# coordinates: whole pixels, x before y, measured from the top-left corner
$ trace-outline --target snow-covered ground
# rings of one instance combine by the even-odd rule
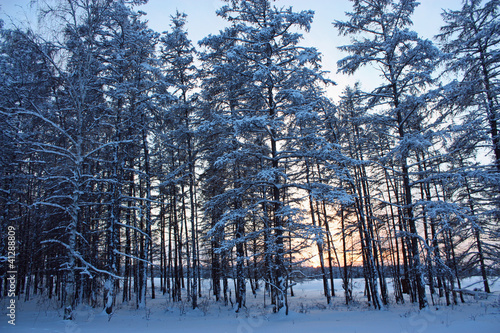
[[[356,303],[347,308],[343,303],[343,293],[340,287],[340,281],[336,280],[337,296],[329,306],[322,294],[322,282],[317,280],[307,282],[294,286],[295,296],[289,298],[290,312],[287,317],[283,311],[278,314],[273,314],[270,306],[263,307],[263,293],[254,298],[249,291],[247,298],[247,308],[237,313],[232,309],[216,302],[212,299],[200,298],[200,309],[192,310],[187,302],[174,304],[161,294],[154,300],[148,299],[146,310],[135,310],[134,304],[122,304],[117,306],[114,313],[111,317],[99,310],[80,305],[74,321],[64,321],[56,300],[37,299],[27,302],[17,301],[15,326],[8,324],[7,309],[8,299],[1,300],[2,318],[0,325],[0,332],[62,332],[67,333],[100,332],[151,332],[222,333],[226,332],[242,333],[263,332],[284,333],[349,332],[367,332],[374,333],[407,332],[500,333],[500,280],[493,285],[494,293],[485,298],[481,297],[466,296],[467,303],[448,307],[444,305],[431,306],[429,310],[419,311],[417,304],[392,304],[383,310],[374,310],[368,307],[360,289],[362,281],[356,281],[358,286],[354,296]],[[463,281],[464,286],[470,285],[475,280]]]

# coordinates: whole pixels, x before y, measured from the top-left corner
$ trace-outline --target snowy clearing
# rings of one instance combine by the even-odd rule
[[[385,332],[451,332],[456,333],[469,332],[496,333],[500,332],[500,282],[498,281],[492,286],[494,291],[489,297],[466,295],[466,303],[448,307],[444,305],[431,306],[429,310],[419,312],[417,304],[392,304],[383,311],[370,309],[359,287],[363,285],[361,280],[355,280],[355,305],[347,307],[343,304],[343,293],[340,287],[340,280],[336,280],[337,296],[329,306],[321,294],[322,283],[319,279],[298,284],[294,288],[295,296],[289,298],[290,312],[286,317],[284,310],[278,314],[273,314],[270,306],[264,307],[262,288],[257,298],[247,293],[247,308],[236,314],[231,307],[202,296],[200,300],[200,309],[191,310],[187,301],[175,304],[168,300],[168,295],[160,295],[154,300],[148,298],[147,309],[135,310],[135,304],[121,304],[117,306],[111,318],[101,310],[81,305],[77,308],[75,321],[63,321],[63,310],[59,308],[57,301],[39,298],[28,302],[17,301],[16,326],[8,325],[6,314],[7,299],[1,300],[3,320],[0,324],[0,332],[61,332],[68,333],[91,332],[140,332],[146,330],[150,332],[233,332],[237,333],[260,332]],[[467,279],[463,281],[464,286],[470,285],[475,280]]]

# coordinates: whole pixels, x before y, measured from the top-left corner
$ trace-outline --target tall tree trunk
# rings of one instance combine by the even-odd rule
[[[308,189],[308,197],[311,220],[314,229],[317,229],[316,234],[316,240],[315,240],[317,247],[322,277],[323,282],[324,294],[327,300],[327,304],[330,304],[331,300],[327,277],[325,267],[324,261],[323,238],[321,225],[317,226],[316,219],[316,211],[314,207],[313,199],[312,194],[310,189]],[[306,167],[306,179],[307,185],[311,185],[310,178],[310,174],[309,163],[306,159],[305,163]]]

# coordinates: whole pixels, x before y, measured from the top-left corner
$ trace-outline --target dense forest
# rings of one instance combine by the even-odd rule
[[[364,278],[366,300],[377,310],[391,303],[415,302],[422,310],[442,297],[448,305],[461,302],[461,277],[482,275],[480,289],[489,294],[489,279],[500,271],[500,136],[498,131],[500,95],[500,0],[463,0],[459,10],[444,10],[442,26],[433,40],[423,39],[413,30],[411,18],[418,3],[413,0],[351,0],[352,8],[343,22],[332,15],[332,30],[351,38],[349,45],[338,45],[346,56],[338,61],[338,73],[354,74],[376,67],[381,79],[379,87],[365,92],[362,82],[345,88],[341,96],[328,96],[325,89],[334,83],[325,74],[318,49],[301,45],[302,37],[313,25],[314,11],[295,11],[284,2],[265,0],[226,0],[216,14],[228,21],[226,27],[194,44],[186,33],[186,14],[172,13],[168,32],[151,31],[140,6],[147,0],[68,0],[47,2],[38,13],[48,27],[37,31],[0,24],[0,259],[0,297],[7,297],[11,285],[18,299],[29,300],[36,295],[57,299],[69,320],[77,303],[104,308],[109,315],[117,303],[134,301],[137,308],[144,308],[148,299],[163,294],[174,302],[187,301],[195,309],[201,297],[212,297],[223,304],[232,304],[237,311],[245,305],[247,295],[263,289],[274,312],[287,311],[296,280],[312,275],[323,280],[325,303],[340,296],[345,304],[352,302],[352,280],[355,275]],[[319,267],[315,274],[305,269],[312,256]],[[342,286],[334,286],[334,277],[341,277]],[[202,281],[209,280],[210,289],[202,288]],[[10,278],[15,270],[15,284]]]

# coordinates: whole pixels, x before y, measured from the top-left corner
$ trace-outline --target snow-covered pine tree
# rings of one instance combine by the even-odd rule
[[[17,100],[2,100],[8,107],[3,114],[9,117],[26,157],[23,163],[31,177],[31,189],[27,188],[24,197],[33,196],[23,206],[30,210],[36,210],[36,215],[28,215],[27,227],[33,222],[47,232],[40,234],[36,244],[42,245],[43,255],[39,257],[47,263],[46,275],[51,277],[48,283],[51,295],[54,274],[65,309],[64,319],[71,319],[74,306],[85,298],[89,301],[99,281],[106,280],[106,312],[111,312],[116,282],[120,277],[119,229],[123,196],[120,189],[124,182],[124,168],[128,168],[122,155],[126,151],[129,160],[138,159],[141,178],[137,198],[132,194],[127,198],[139,203],[142,226],[132,226],[141,239],[136,243],[143,253],[135,258],[142,263],[147,261],[151,234],[151,191],[148,168],[148,121],[146,110],[150,109],[148,91],[153,85],[146,75],[150,69],[147,56],[152,53],[154,37],[144,29],[145,25],[122,2],[80,1],[74,0],[48,9],[45,14],[61,23],[62,33],[51,36],[53,42],[44,42],[41,37],[29,32],[15,31],[8,39],[24,47],[16,49],[24,54],[13,54],[11,49],[7,58],[10,63],[7,67],[18,68],[37,80],[16,80],[8,89]],[[128,118],[131,125],[139,128],[133,133],[122,129],[126,123],[123,110],[130,111],[130,106],[138,112]],[[140,284],[142,295],[146,294],[146,264],[142,269],[136,276]],[[105,259],[101,261],[98,252],[103,243],[106,249]],[[130,55],[127,67],[117,59],[123,60],[126,52]],[[26,70],[26,64],[36,64],[39,68],[32,71]],[[26,248],[21,248],[23,255],[33,252]],[[125,149],[132,141],[135,145],[133,150]],[[33,170],[33,160],[41,167]],[[28,136],[21,133],[33,133]]]
[[[376,218],[374,211],[373,197],[371,193],[375,187],[369,174],[374,172],[369,168],[372,163],[374,148],[372,143],[376,141],[373,120],[368,112],[366,95],[362,93],[358,84],[354,87],[346,87],[338,107],[338,118],[336,129],[339,143],[344,149],[347,156],[357,163],[350,165],[349,171],[352,175],[346,185],[355,197],[353,208],[356,212],[358,219],[353,221],[355,226],[359,230],[359,234],[368,301],[377,309],[387,304],[387,298],[384,287],[384,277],[380,269],[381,257],[377,255],[379,251],[380,242],[374,235],[374,230],[378,230],[377,222],[382,220]]]
[[[171,31],[165,33],[160,37],[160,51],[159,60],[165,83],[171,87],[171,101],[168,106],[165,116],[169,125],[165,134],[160,136],[168,150],[176,156],[176,161],[171,170],[163,177],[162,187],[166,184],[177,184],[182,194],[187,193],[187,198],[182,197],[179,201],[183,203],[184,216],[190,223],[190,238],[186,245],[190,254],[187,258],[188,279],[188,295],[191,300],[193,309],[197,307],[197,301],[200,290],[200,273],[198,247],[198,230],[196,189],[197,175],[196,177],[197,159],[195,128],[195,102],[197,97],[194,91],[196,84],[197,69],[194,64],[195,50],[187,35],[185,26],[187,14],[177,12],[171,19]],[[188,201],[188,209],[186,209],[185,201]],[[188,232],[186,227],[186,239],[188,239]]]
[[[55,48],[49,43],[33,43],[34,32],[17,29],[2,29],[0,37],[1,70],[0,121],[1,132],[0,147],[0,208],[1,212],[0,223],[2,234],[7,235],[9,226],[16,228],[17,242],[15,264],[18,268],[16,294],[25,293],[25,300],[29,300],[33,275],[35,285],[40,279],[42,272],[36,272],[36,267],[43,267],[44,257],[50,251],[42,251],[43,255],[34,255],[43,237],[43,221],[48,219],[50,227],[54,227],[54,209],[48,206],[34,205],[48,189],[47,184],[43,179],[47,174],[48,165],[52,166],[53,158],[48,158],[46,154],[35,152],[31,142],[45,142],[47,136],[53,137],[54,133],[46,133],[46,122],[41,118],[28,116],[32,112],[36,112],[34,106],[43,109],[49,109],[53,89],[58,86],[50,64],[43,54],[53,55]],[[7,244],[3,244],[0,254],[7,260]]]
[[[151,236],[152,216],[152,177],[149,136],[152,130],[153,90],[156,85],[153,78],[156,74],[154,54],[157,34],[148,28],[140,13],[136,12],[123,1],[115,1],[109,8],[99,34],[102,51],[99,57],[102,63],[104,85],[103,92],[106,97],[107,122],[110,126],[109,137],[110,143],[109,156],[102,158],[107,162],[102,165],[109,169],[109,191],[107,201],[109,206],[106,230],[107,269],[117,275],[120,270],[120,256],[126,256],[127,283],[131,274],[130,259],[134,261],[135,281],[138,291],[136,301],[136,307],[144,307],[145,303],[148,269],[152,268],[150,263],[152,250]],[[105,286],[109,295],[106,304],[106,311],[110,314],[118,284],[110,275]],[[131,231],[135,244],[133,252],[129,245],[124,247],[125,252],[120,251],[120,232],[124,228],[127,236],[126,242],[131,244]],[[152,282],[152,297],[154,297],[154,279]]]
[[[454,80],[446,86],[447,102],[454,107],[457,118],[462,117],[464,122],[455,124],[455,139],[450,148],[456,157],[452,162],[463,182],[452,185],[453,190],[465,206],[470,209],[470,218],[471,228],[465,228],[473,232],[470,238],[475,239],[474,246],[478,254],[469,259],[479,264],[483,278],[485,291],[489,290],[485,265],[485,258],[493,259],[495,255],[490,240],[495,238],[495,229],[489,221],[498,220],[500,213],[498,196],[490,193],[498,193],[500,186],[498,181],[500,169],[500,135],[498,125],[500,115],[499,90],[500,79],[498,70],[500,59],[499,52],[500,38],[499,17],[500,1],[465,0],[459,10],[444,10],[442,14],[445,24],[441,29],[441,33],[436,36],[442,43],[443,49],[447,54],[445,71],[458,76],[458,80]],[[485,159],[477,160],[478,156],[483,155],[486,148],[488,156],[492,156],[493,163],[489,165]],[[497,209],[484,209],[489,206]]]
[[[301,34],[293,31],[297,29],[309,30],[313,15],[312,11],[293,12],[291,8],[276,8],[268,0],[231,1],[217,12],[232,24],[218,35],[206,37],[201,43],[205,50],[201,57],[204,63],[204,96],[207,104],[201,128],[207,130],[206,135],[217,136],[219,144],[204,151],[211,172],[206,181],[221,181],[220,177],[227,177],[221,188],[207,202],[206,210],[213,219],[210,237],[226,236],[219,251],[229,251],[236,246],[237,307],[243,306],[245,293],[244,248],[250,239],[260,238],[264,248],[258,253],[264,269],[263,277],[270,291],[274,312],[287,305],[289,255],[297,250],[284,242],[285,236],[299,235],[307,230],[316,235],[318,229],[307,226],[299,216],[298,206],[301,190],[320,200],[327,197],[332,201],[344,197],[325,184],[307,182],[304,164],[323,158],[334,150],[321,136],[323,129],[316,127],[322,124],[321,113],[325,111],[325,103],[320,86],[328,83],[320,67],[320,54],[315,48],[300,47]],[[295,236],[291,241],[297,241],[300,237]],[[231,229],[233,238],[228,238]]]
[[[46,223],[59,232],[48,232],[39,244],[43,244],[49,253],[56,253],[64,258],[60,265],[64,279],[64,291],[61,295],[65,305],[65,319],[71,319],[73,306],[78,303],[77,279],[83,277],[79,273],[91,275],[99,269],[87,260],[84,249],[89,242],[85,239],[85,227],[82,221],[84,217],[83,208],[90,199],[85,190],[93,177],[88,174],[89,156],[99,151],[100,143],[93,140],[92,134],[100,129],[93,119],[101,100],[94,94],[88,94],[88,90],[95,89],[99,84],[96,75],[93,59],[85,56],[87,49],[81,44],[75,42],[71,35],[72,30],[68,26],[66,43],[58,46],[72,55],[66,63],[57,62],[57,57],[61,54],[54,51],[58,49],[54,44],[46,43],[29,33],[20,34],[27,45],[29,45],[38,59],[38,63],[45,64],[55,84],[50,91],[50,102],[38,103],[25,99],[26,104],[13,110],[12,115],[19,119],[17,131],[23,133],[22,122],[32,125],[37,122],[39,129],[35,136],[23,138],[23,149],[45,165],[40,173],[33,173],[34,178],[43,182],[43,190],[38,193],[28,207],[44,207]],[[25,83],[23,89],[31,90],[31,97],[41,96],[34,91],[34,86]],[[88,131],[83,129],[88,125]],[[76,61],[79,56],[81,61]]]
[[[223,294],[226,305],[228,301],[227,278],[231,276],[228,265],[234,246],[238,247],[236,255],[236,295],[237,311],[245,305],[246,285],[243,267],[242,251],[244,231],[244,219],[247,214],[242,206],[244,202],[251,203],[250,194],[245,192],[243,180],[247,173],[242,171],[245,165],[257,165],[258,161],[243,150],[237,123],[245,116],[243,110],[246,102],[249,77],[246,61],[240,61],[240,57],[234,52],[238,50],[236,41],[237,29],[226,29],[218,36],[209,36],[199,43],[207,49],[199,56],[203,62],[202,76],[203,97],[202,122],[198,132],[200,136],[202,156],[207,165],[203,176],[204,180],[205,214],[210,228],[212,263],[215,269],[212,276],[214,286],[220,285],[219,279],[223,278]]]
[[[415,215],[410,166],[409,162],[413,152],[419,149],[422,143],[418,131],[412,125],[418,123],[419,115],[428,101],[424,90],[434,82],[432,74],[440,57],[440,52],[430,41],[421,39],[416,33],[407,29],[411,24],[411,16],[418,2],[409,0],[394,1],[388,0],[353,1],[353,12],[347,13],[349,20],[344,22],[335,21],[334,25],[342,35],[357,35],[361,37],[353,39],[352,43],[339,48],[351,54],[339,62],[339,72],[351,74],[358,71],[362,66],[371,64],[377,66],[382,74],[382,85],[370,93],[371,99],[370,104],[375,107],[376,112],[382,113],[385,118],[387,134],[397,138],[391,145],[389,154],[382,159],[392,159],[398,169],[402,186],[403,220],[408,227],[407,234],[409,238],[412,270],[412,279],[416,286],[420,309],[427,306],[424,278],[423,266],[420,260],[419,241]]]
[[[461,75],[460,83],[452,86],[461,92],[456,95],[462,97],[459,102],[465,107],[481,116],[484,123],[483,129],[489,131],[494,160],[494,165],[500,173],[500,138],[498,126],[500,107],[498,99],[499,89],[499,79],[498,64],[500,60],[499,52],[500,36],[499,17],[500,3],[495,0],[486,1],[478,0],[466,0],[460,10],[445,10],[442,15],[446,24],[441,29],[441,33],[437,36],[443,43],[443,50],[449,53],[451,57],[447,62],[447,70]]]
[[[203,176],[203,195],[205,199],[205,206],[204,211],[211,241],[211,249],[212,281],[216,298],[220,298],[220,279],[223,280],[223,294],[224,302],[228,304],[228,279],[231,275],[229,264],[232,254],[233,244],[228,243],[228,238],[237,238],[232,230],[239,227],[238,247],[241,251],[241,244],[243,216],[238,216],[238,211],[230,216],[230,211],[235,209],[243,201],[248,201],[248,195],[243,191],[238,191],[237,170],[240,170],[240,179],[244,177],[241,171],[243,165],[256,165],[255,161],[243,151],[239,151],[241,146],[237,133],[236,123],[243,115],[242,110],[244,106],[248,81],[246,62],[241,61],[235,52],[237,43],[236,37],[238,32],[234,29],[225,29],[220,35],[207,37],[199,43],[205,50],[200,55],[203,65],[201,73],[202,83],[202,101],[201,123],[197,133],[202,138],[200,147],[202,156],[206,164]],[[246,287],[242,267],[243,260],[238,258],[242,252],[238,251],[236,260],[241,264],[236,265],[236,281],[237,289],[236,294],[237,310],[245,305]],[[230,225],[237,225],[232,229]]]

